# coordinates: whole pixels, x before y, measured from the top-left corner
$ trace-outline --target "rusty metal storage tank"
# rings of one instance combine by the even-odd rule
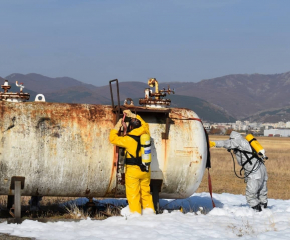
[[[109,142],[109,134],[116,121],[116,111],[112,106],[102,105],[75,104],[37,102],[26,102],[20,103],[0,101],[0,195],[11,195],[13,178],[22,177],[25,182],[21,195],[32,196],[59,196],[90,197],[125,197],[125,192],[122,172],[118,160],[118,149]],[[192,110],[177,108],[162,108],[138,107],[130,105],[120,106],[119,112],[126,108],[136,112],[149,124],[151,134],[152,154],[151,174],[152,181],[160,181],[160,198],[186,198],[193,194],[198,187],[203,177],[207,159],[207,144],[206,135],[202,123],[198,121],[198,117]]]

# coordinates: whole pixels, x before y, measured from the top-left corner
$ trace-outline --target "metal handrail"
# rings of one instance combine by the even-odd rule
[[[114,79],[114,80],[109,81],[110,86],[111,100],[112,104],[112,108],[115,109],[114,102],[112,87],[112,82],[116,82],[117,89],[117,93],[118,107],[117,119],[121,118],[120,117],[120,103],[119,88],[118,79]]]

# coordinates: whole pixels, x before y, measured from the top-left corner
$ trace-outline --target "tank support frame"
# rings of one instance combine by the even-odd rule
[[[151,179],[150,185],[151,193],[152,191],[153,202],[156,214],[157,214],[161,213],[160,209],[159,200],[159,193],[161,192],[161,188],[163,180],[157,179]]]
[[[13,207],[14,201],[14,195],[8,195],[7,198],[7,209],[9,210]]]
[[[10,189],[13,190],[14,190],[14,218],[16,219],[20,219],[21,217],[21,190],[25,188],[24,187],[25,177],[21,177],[15,176],[11,178],[11,182]],[[12,204],[11,203],[11,199],[10,197],[10,202],[8,202],[8,205]],[[9,197],[8,198],[9,200]],[[13,210],[13,207],[12,208]]]

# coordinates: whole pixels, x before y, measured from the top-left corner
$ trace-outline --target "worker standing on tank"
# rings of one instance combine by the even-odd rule
[[[262,160],[256,155],[252,155],[252,149],[248,141],[241,136],[238,132],[232,131],[229,140],[214,141],[210,141],[210,147],[225,148],[229,150],[233,150],[236,157],[238,163],[242,168],[245,172],[245,182],[247,183],[246,190],[246,199],[248,204],[255,210],[260,212],[262,208],[267,208],[267,201],[268,203],[267,194],[267,182],[268,178],[266,168]]]
[[[123,136],[118,136],[119,129],[122,125],[122,119],[120,119],[112,130],[111,130],[109,139],[111,143],[120,147],[125,148],[126,166],[125,178],[126,196],[128,201],[129,207],[131,213],[136,213],[142,214],[142,208],[144,213],[154,213],[154,207],[151,193],[150,192],[150,177],[151,173],[150,166],[148,172],[143,169],[139,164],[135,162],[136,158],[141,156],[141,152],[140,150],[137,157],[136,155],[138,143],[134,138],[136,136],[140,136],[143,134],[149,134],[149,125],[138,115],[134,114],[129,110],[124,110],[123,112],[127,117],[131,118],[129,123],[127,135]]]

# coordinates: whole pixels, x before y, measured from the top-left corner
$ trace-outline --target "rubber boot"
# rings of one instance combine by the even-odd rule
[[[260,203],[260,204],[264,209],[267,208],[267,203]]]
[[[257,212],[261,212],[262,211],[261,206],[259,203],[258,205],[257,205],[253,207],[252,208]]]

